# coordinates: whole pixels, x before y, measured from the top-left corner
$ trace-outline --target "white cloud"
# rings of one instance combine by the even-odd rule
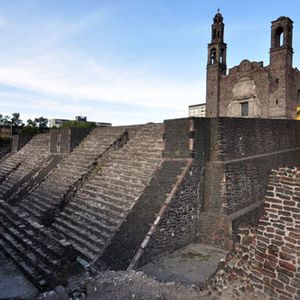
[[[147,74],[147,70],[134,70],[118,67],[112,67],[110,68],[98,65],[94,62],[87,62],[84,58],[75,56],[60,52],[55,55],[51,55],[19,61],[18,65],[6,66],[0,66],[0,83],[36,92],[41,92],[49,95],[62,96],[74,99],[78,99],[103,100],[114,103],[123,103],[137,105],[141,105],[147,107],[182,107],[182,103],[192,103],[199,102],[204,93],[203,89],[204,84],[199,81],[189,81],[181,82],[181,80],[172,79],[172,76],[164,78],[155,78],[155,74]]]
[[[19,89],[23,89],[37,95],[35,97],[22,94],[0,93],[0,107],[3,112],[12,109],[21,110],[26,109],[28,115],[28,110],[36,111],[40,110],[40,114],[49,117],[63,115],[73,116],[80,113],[88,115],[90,119],[100,120],[106,117],[115,123],[143,122],[141,120],[160,119],[186,116],[187,105],[204,102],[205,88],[205,82],[197,78],[179,78],[172,74],[163,74],[150,72],[147,68],[147,62],[143,62],[141,66],[133,66],[120,63],[121,59],[114,53],[110,55],[110,63],[100,62],[86,55],[80,54],[67,43],[69,37],[75,35],[86,27],[106,14],[106,9],[91,14],[72,24],[66,24],[59,22],[53,22],[40,27],[36,24],[10,29],[17,34],[7,48],[0,50],[0,84],[7,85]],[[114,109],[121,104],[144,107],[144,111],[137,114],[128,110],[121,112]],[[102,103],[111,103],[110,108],[103,109]],[[87,98],[89,104],[84,104]],[[17,42],[17,36],[21,38]],[[156,115],[152,116],[155,110]]]

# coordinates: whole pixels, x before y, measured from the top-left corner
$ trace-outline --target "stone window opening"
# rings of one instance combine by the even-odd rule
[[[282,27],[278,27],[275,31],[275,47],[281,47],[283,46],[284,36],[284,32]]]
[[[245,102],[241,103],[241,116],[244,117],[248,116],[249,114],[249,104],[248,102]]]
[[[224,49],[221,49],[220,52],[220,63],[223,63],[224,59]]]
[[[276,99],[276,105],[278,105],[278,99]]]
[[[216,37],[216,29],[213,29],[213,34],[212,38],[215,39]]]
[[[298,89],[297,98],[297,103],[300,104],[300,89]]]
[[[217,62],[216,59],[216,50],[214,47],[212,50],[211,48],[210,59],[210,64],[215,64]]]

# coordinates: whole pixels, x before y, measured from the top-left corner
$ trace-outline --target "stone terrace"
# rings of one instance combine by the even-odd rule
[[[46,229],[41,225],[33,221],[26,213],[22,213],[18,208],[12,207],[0,199],[0,246],[5,253],[14,260],[17,265],[37,287],[41,290],[52,288],[58,285],[66,283],[68,270],[74,263],[77,253],[69,242],[62,238],[57,238],[50,229]]]
[[[101,166],[92,174],[77,193],[74,198],[55,219],[52,228],[63,234],[86,259],[91,260],[95,259],[99,257],[126,216],[138,199],[142,193],[157,167],[162,161],[163,139],[162,124],[148,124],[150,125],[139,126],[133,129],[129,133],[130,139],[123,147],[110,152]]]
[[[49,151],[49,134],[47,133],[36,135],[21,149],[17,152],[12,154],[5,160],[1,163],[0,168],[0,197],[12,189],[19,182],[32,171],[44,162],[46,161],[50,154]]]
[[[55,211],[63,208],[66,197],[72,190],[77,183],[93,169],[98,159],[118,141],[124,137],[125,129],[116,127],[117,128],[95,128],[80,144],[70,155],[63,159],[54,171],[46,178],[44,182],[35,189],[20,203],[20,207],[31,215],[31,217],[40,222],[48,224],[52,221]]]

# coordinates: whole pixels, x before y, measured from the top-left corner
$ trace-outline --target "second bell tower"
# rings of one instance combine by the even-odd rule
[[[207,77],[206,86],[206,117],[219,117],[220,90],[220,79],[222,75],[226,75],[226,58],[227,46],[224,42],[224,27],[223,18],[221,14],[218,9],[217,13],[214,17],[212,26],[211,41],[208,45]]]

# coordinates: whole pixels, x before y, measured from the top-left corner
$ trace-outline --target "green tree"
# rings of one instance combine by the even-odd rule
[[[25,126],[32,127],[36,128],[37,126],[36,122],[34,120],[30,119],[27,120],[27,125]]]
[[[47,128],[48,120],[48,119],[41,116],[42,117],[36,118],[35,117],[34,121],[37,125],[39,129],[45,129]]]
[[[62,128],[92,128],[96,126],[97,125],[93,122],[86,122],[74,120],[75,121],[70,121],[63,123]]]
[[[10,117],[6,115],[7,116],[3,116],[1,113],[0,115],[0,125],[6,126],[10,126],[11,124]]]
[[[14,126],[18,127],[22,125],[23,123],[21,119],[20,118],[20,113],[13,113],[11,119],[11,125]]]

